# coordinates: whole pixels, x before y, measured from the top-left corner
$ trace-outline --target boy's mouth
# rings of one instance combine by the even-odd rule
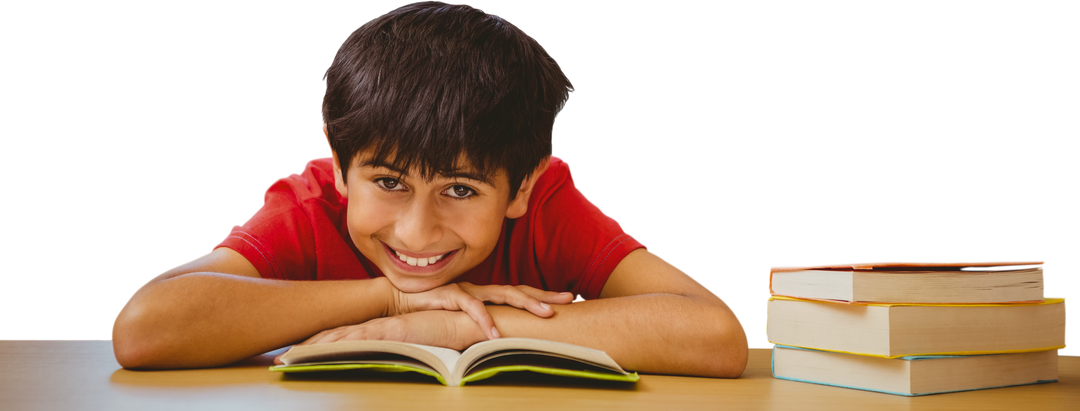
[[[393,262],[397,266],[406,271],[415,272],[432,272],[440,269],[452,260],[458,250],[451,251],[446,253],[422,257],[414,257],[403,254],[395,250],[384,243],[383,246],[388,256]]]

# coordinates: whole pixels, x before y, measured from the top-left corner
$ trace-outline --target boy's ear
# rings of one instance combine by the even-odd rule
[[[341,180],[341,167],[340,158],[334,150],[330,150],[330,156],[334,157],[334,161],[330,162],[330,163],[334,164],[334,188],[338,189],[338,194],[341,194],[342,198],[343,197],[349,198],[349,188],[345,186],[345,180]]]
[[[319,133],[322,133],[323,137],[323,142],[326,146],[326,152],[330,153],[330,156],[334,157],[334,161],[329,163],[334,163],[334,186],[342,197],[349,198],[349,190],[345,185],[345,181],[341,181],[341,164],[338,160],[337,154],[330,146],[330,141],[326,134],[326,124],[319,124]]]
[[[544,173],[549,165],[550,160],[550,156],[544,158],[540,163],[526,179],[522,183],[516,194],[515,198],[509,204],[506,214],[506,218],[515,219],[521,217],[526,213],[531,192],[540,176]]]
[[[330,149],[330,139],[328,134],[326,134],[326,124],[319,124],[319,134],[323,134],[323,145],[326,145],[326,152],[334,154],[334,150]]]

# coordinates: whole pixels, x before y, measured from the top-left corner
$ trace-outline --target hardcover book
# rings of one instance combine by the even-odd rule
[[[806,299],[828,300],[844,302],[917,303],[972,303],[1035,302],[1043,300],[1043,273],[1039,262],[999,262],[995,263],[883,263],[853,264],[807,267],[779,267],[771,269],[770,292],[775,295]]]
[[[891,359],[778,346],[773,348],[772,371],[775,378],[908,396],[913,396],[1031,384],[1056,382],[1058,378],[1058,359],[1056,350],[1007,354],[964,356],[907,356],[896,359]]]
[[[768,338],[773,344],[891,358],[915,355],[963,355],[1039,351],[1063,348],[1065,343],[1065,305],[1063,299],[1048,299],[1034,303],[994,304],[843,304],[774,296],[768,302]]]

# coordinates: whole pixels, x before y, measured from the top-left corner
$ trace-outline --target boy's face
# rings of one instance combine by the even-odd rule
[[[487,182],[467,168],[451,175],[437,175],[430,181],[423,179],[417,170],[397,170],[391,165],[374,162],[369,151],[361,151],[347,171],[347,184],[343,184],[336,156],[334,160],[338,192],[348,199],[347,226],[352,240],[360,252],[377,266],[396,288],[405,292],[421,292],[446,284],[486,259],[498,242],[504,217],[517,218],[524,214],[532,185],[539,173],[529,177],[514,200],[510,200],[510,187],[506,174],[502,171]]]

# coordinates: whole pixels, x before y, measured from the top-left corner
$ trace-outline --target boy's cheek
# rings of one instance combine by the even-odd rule
[[[354,241],[371,241],[371,236],[388,227],[392,227],[393,223],[388,216],[392,215],[392,210],[384,210],[370,205],[366,206],[356,205],[350,204],[346,223],[349,231]]]

